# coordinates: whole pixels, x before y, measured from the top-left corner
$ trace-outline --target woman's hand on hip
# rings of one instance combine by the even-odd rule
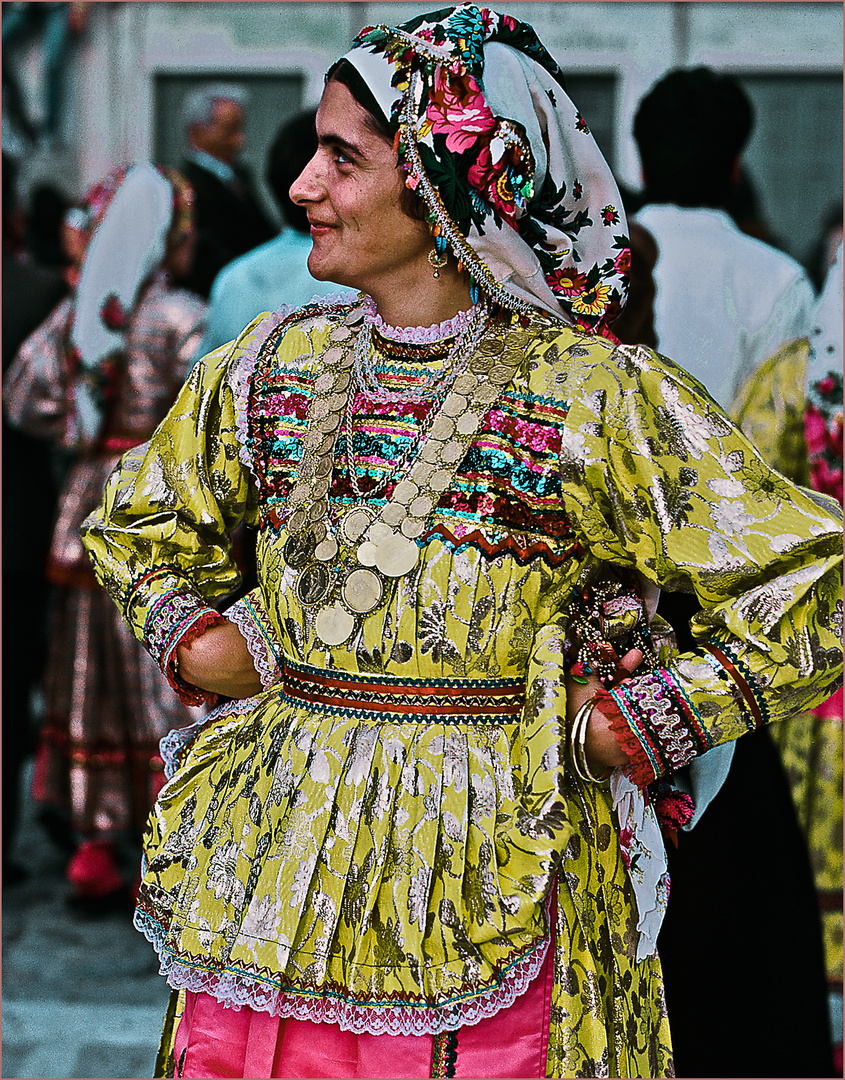
[[[618,742],[611,729],[609,720],[597,705],[593,710],[586,730],[585,747],[587,762],[591,770],[596,773],[628,764],[630,759]],[[569,672],[566,677],[567,709],[568,724],[572,723],[579,708],[604,687],[596,675],[585,676],[586,682],[578,682]],[[620,659],[612,685],[617,685],[631,676],[645,657],[640,649],[632,649]]]
[[[186,682],[201,689],[235,699],[249,698],[262,691],[262,684],[243,636],[234,622],[227,622],[209,628],[190,642],[180,644],[177,649],[178,671],[179,677]]]

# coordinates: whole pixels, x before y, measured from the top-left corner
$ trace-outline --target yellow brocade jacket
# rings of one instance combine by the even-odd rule
[[[434,1033],[494,1014],[525,989],[553,940],[555,972],[547,1069],[550,1076],[672,1076],[671,1052],[657,956],[638,960],[637,863],[625,849],[607,785],[586,785],[574,775],[564,753],[566,609],[573,592],[613,563],[664,589],[695,591],[704,609],[695,617],[696,652],[670,657],[611,692],[642,784],[757,726],[806,709],[832,693],[841,673],[841,518],[835,502],[798,489],[771,470],[695,381],[649,349],[614,345],[539,316],[527,326],[493,323],[479,346],[479,356],[509,359],[518,371],[486,414],[417,541],[420,560],[406,576],[387,580],[383,600],[342,646],[324,646],[315,633],[316,609],[301,602],[296,569],[286,563],[287,509],[329,334],[350,308],[312,306],[283,320],[271,315],[195,366],[174,408],[146,446],[126,454],[82,532],[98,577],[183,695],[171,665],[177,644],[208,618],[209,604],[237,584],[228,537],[239,521],[258,526],[259,587],[231,614],[248,640],[266,689],[254,698],[222,706],[168,748],[173,770],[150,818],[137,923],[154,943],[170,983],[282,1015],[329,1021],[359,1032]],[[352,445],[373,476],[388,472],[421,423],[420,409],[358,403]],[[396,388],[423,382],[428,362],[411,349],[388,358],[379,378]],[[333,517],[356,503],[342,453],[336,453],[327,498]]]

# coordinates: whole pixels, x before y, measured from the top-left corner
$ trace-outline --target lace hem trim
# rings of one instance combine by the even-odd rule
[[[368,1005],[321,996],[303,996],[268,985],[243,973],[225,973],[204,971],[183,963],[166,951],[163,928],[147,913],[136,908],[134,924],[153,946],[160,959],[160,972],[173,989],[209,994],[224,1006],[238,1009],[243,1006],[286,1019],[290,1018],[319,1023],[337,1023],[340,1029],[356,1034],[435,1035],[464,1026],[471,1026],[511,1006],[538,974],[546,957],[550,938],[544,938],[526,955],[519,958],[503,975],[498,984],[482,991],[467,999],[438,1006],[384,1005]]]
[[[263,689],[267,689],[282,679],[282,671],[279,655],[270,639],[260,615],[248,596],[244,596],[225,612],[225,617],[236,625],[246,641],[247,647],[260,677]]]

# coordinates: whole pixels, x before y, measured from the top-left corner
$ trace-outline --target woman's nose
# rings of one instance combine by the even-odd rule
[[[319,150],[311,159],[291,186],[289,193],[293,202],[299,205],[316,201],[320,198],[322,189],[319,176],[318,159]]]

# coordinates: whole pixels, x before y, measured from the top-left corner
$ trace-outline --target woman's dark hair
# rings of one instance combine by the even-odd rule
[[[325,76],[326,85],[331,80],[339,82],[349,90],[355,100],[367,114],[367,122],[373,131],[388,141],[392,142],[393,136],[388,120],[369,87],[354,65],[342,57],[330,67]]]
[[[366,123],[373,132],[392,144],[394,135],[387,118],[369,87],[354,65],[342,57],[330,67],[325,76],[325,82],[334,81],[341,83],[348,89],[353,98],[366,114]],[[421,196],[403,186],[401,200],[402,208],[410,218],[422,221],[426,219],[426,208]]]

